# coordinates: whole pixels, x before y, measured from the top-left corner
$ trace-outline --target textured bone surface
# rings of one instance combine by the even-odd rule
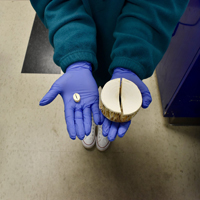
[[[104,106],[112,112],[119,113],[121,113],[120,102],[116,100],[119,99],[120,85],[120,78],[109,81],[105,84],[105,85],[102,91],[101,96],[102,102]]]
[[[103,89],[99,88],[99,106],[104,116],[110,120],[116,122],[126,122],[131,120],[136,114],[139,110],[142,104],[142,96],[139,89],[138,88],[134,83],[126,79],[122,78],[121,85],[120,84],[120,78],[116,79],[114,79],[109,81],[104,85]],[[121,99],[121,106],[120,103],[120,97]]]

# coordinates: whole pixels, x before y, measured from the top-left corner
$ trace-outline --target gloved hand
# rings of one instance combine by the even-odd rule
[[[137,85],[142,95],[142,108],[147,108],[150,104],[152,100],[151,95],[147,87],[140,79],[136,74],[131,71],[127,69],[121,68],[116,68],[113,73],[111,80],[113,79],[120,78],[125,78],[131,81]],[[114,141],[117,135],[120,137],[123,137],[128,129],[131,123],[131,121],[126,122],[122,123],[113,122],[104,117],[105,118],[102,127],[102,132],[105,137],[107,136],[109,141]]]
[[[94,121],[97,126],[100,122],[99,97],[98,89],[97,85],[92,75],[92,68],[90,63],[86,62],[76,62],[68,67],[65,73],[54,83],[49,91],[43,98],[40,102],[40,105],[43,106],[48,104],[52,102],[56,97],[59,93],[62,97],[64,102],[65,112],[65,118],[69,135],[71,139],[75,140],[77,135],[80,140],[84,139],[85,135],[90,135],[92,123],[91,110],[93,114]],[[74,93],[78,93],[80,96],[80,102],[75,102],[73,98]]]

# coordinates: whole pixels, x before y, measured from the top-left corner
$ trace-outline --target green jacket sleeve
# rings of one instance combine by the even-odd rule
[[[93,64],[94,70],[98,69],[97,68],[96,49],[96,29],[95,24],[92,18],[85,10],[83,4],[81,0],[31,0],[31,4],[36,11],[39,17],[49,31],[49,40],[54,49],[54,54],[53,59],[56,64],[62,68],[63,72],[65,72],[67,67],[71,64],[78,61],[87,61]]]
[[[117,20],[115,30],[113,35],[115,39],[111,54],[112,63],[109,67],[109,73],[112,74],[115,67],[120,67],[127,68],[135,73],[142,79],[150,77],[153,73],[157,65],[161,59],[167,49],[171,39],[171,37],[177,23],[185,10],[189,0],[148,0],[127,0],[125,3],[121,13]]]

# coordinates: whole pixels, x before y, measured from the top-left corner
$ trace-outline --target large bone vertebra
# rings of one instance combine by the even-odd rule
[[[128,80],[124,78],[122,78],[121,85],[120,84],[120,78],[119,78],[108,81],[104,86],[103,89],[99,86],[99,107],[101,110],[103,115],[110,120],[116,122],[126,122],[131,120],[136,114],[139,110],[142,104],[142,96],[140,91],[136,85],[131,81]]]

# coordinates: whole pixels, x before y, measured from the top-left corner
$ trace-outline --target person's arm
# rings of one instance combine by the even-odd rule
[[[173,31],[180,18],[185,10],[189,0],[162,0],[164,1],[156,0],[126,0],[120,16],[118,17],[114,33],[115,40],[111,54],[112,62],[109,68],[109,73],[112,75],[114,68],[120,67],[128,69],[135,73],[141,80],[150,77],[153,73],[157,65],[162,58],[169,45]]]
[[[96,29],[95,24],[92,18],[85,10],[83,4],[81,0],[31,0],[31,4],[37,13],[39,17],[49,31],[49,40],[51,44],[54,48],[54,56],[53,58],[55,63],[62,68],[63,72],[65,72],[67,67],[72,64],[79,61],[86,61],[92,64],[93,70],[97,70],[96,47]]]
[[[100,120],[99,111],[99,99],[98,88],[92,74],[92,66],[93,70],[97,69],[96,48],[96,29],[95,24],[92,18],[85,10],[81,0],[31,0],[32,5],[40,18],[49,31],[49,39],[51,44],[54,48],[54,62],[61,67],[64,73],[60,78],[56,80],[50,89],[40,102],[41,107],[50,103],[60,94],[63,99],[65,111],[65,118],[69,135],[72,140],[76,139],[76,135],[81,141],[87,135],[89,135],[91,131],[92,121],[91,114],[92,112],[95,123],[99,124]],[[73,96],[76,92],[80,95],[80,100],[78,103],[74,101]]]
[[[121,78],[125,78],[136,84],[141,92],[143,101],[141,107],[146,108],[150,105],[152,98],[147,86],[141,80],[151,76],[166,50],[168,46],[175,27],[187,6],[188,0],[166,0],[162,1],[158,0],[126,0],[122,12],[118,18],[114,33],[115,40],[111,54],[112,63],[109,68],[109,72],[113,77],[110,79]],[[115,140],[116,136],[123,137],[130,126],[131,121],[123,123],[115,123],[105,118],[102,126],[103,134],[106,137],[111,141]]]

